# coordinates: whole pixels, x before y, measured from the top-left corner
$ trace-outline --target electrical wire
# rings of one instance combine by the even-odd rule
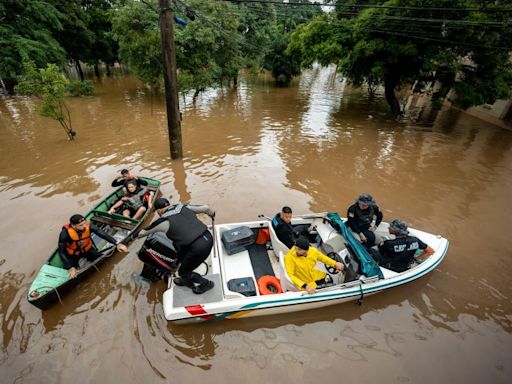
[[[336,8],[341,7],[359,8],[363,9],[372,8],[376,9],[407,10],[432,11],[437,12],[456,11],[479,12],[512,12],[512,7],[494,7],[492,6],[488,8],[484,7],[424,7],[402,6],[395,6],[375,4],[360,4],[342,3],[336,2],[335,4],[311,3],[301,3],[288,1],[288,2],[269,0],[226,0],[224,1],[235,2],[239,4],[248,3],[254,3],[271,4],[281,6],[298,6],[321,7],[332,7]]]
[[[511,23],[492,22],[480,21],[462,20],[458,20],[442,18],[430,18],[414,17],[398,16],[383,14],[366,14],[363,16],[373,19],[379,19],[400,20],[402,21],[439,24],[451,24],[465,26],[497,27],[504,28],[512,28]],[[361,15],[360,13],[356,12],[341,11],[337,14],[356,17]],[[255,1],[264,4],[267,2]],[[282,4],[290,4],[288,3],[279,3]],[[243,4],[246,1],[242,1]]]

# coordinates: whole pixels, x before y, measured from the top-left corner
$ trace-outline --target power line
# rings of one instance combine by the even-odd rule
[[[422,24],[421,21],[416,21],[412,20],[407,22],[407,27],[410,28],[412,27],[412,32],[417,33],[426,34],[424,33],[430,34],[435,37],[439,36],[441,34],[446,34],[451,32],[455,32],[462,29],[467,27],[467,25],[461,24],[450,24],[449,28],[446,24],[440,24],[434,25],[430,24]],[[273,16],[272,10],[257,8],[253,7],[249,4],[250,5],[244,5],[254,13],[257,13],[262,15]],[[393,22],[398,22],[403,21],[399,18],[394,18],[391,22],[391,26],[400,27],[400,24],[393,25]],[[289,15],[285,13],[280,13],[280,11],[276,11],[278,16],[285,17]],[[479,27],[485,30],[493,27],[486,25]],[[351,13],[345,13],[352,16],[357,14]],[[243,14],[241,12],[233,14],[239,15]],[[389,26],[390,24],[388,21],[385,26]],[[372,19],[376,20],[379,18],[375,17]],[[397,32],[404,32],[401,30]]]
[[[403,37],[408,37],[413,39],[417,39],[438,42],[447,45],[454,45],[493,49],[510,49],[506,47],[490,45],[485,45],[453,40],[443,39],[439,38],[443,32],[450,33],[450,31],[443,29],[443,25],[435,26],[427,26],[421,25],[417,22],[414,26],[422,29],[414,29],[408,33],[404,33],[403,29],[399,30],[387,29],[385,30],[368,27],[359,27],[358,31],[365,31],[385,34]],[[267,14],[272,11],[256,8],[251,8],[250,5],[245,5],[250,9],[261,14]],[[427,27],[435,27],[440,32],[434,34],[424,29]],[[463,25],[455,25],[456,29],[466,27]],[[449,28],[453,30],[454,26]],[[282,16],[285,16],[283,12]]]
[[[424,7],[402,6],[395,6],[375,4],[362,4],[340,3],[336,2],[335,4],[309,3],[287,2],[271,0],[225,0],[227,1],[239,3],[253,3],[272,4],[282,6],[300,6],[323,7],[332,7],[336,8],[340,7],[361,8],[388,9],[430,11],[438,11],[442,12],[449,11],[484,12],[512,12],[512,8],[508,7],[468,7],[464,8],[460,7]]]
[[[429,24],[439,24],[439,26],[448,25],[464,27],[469,26],[475,26],[483,28],[512,28],[512,26],[505,23],[487,22],[483,22],[467,20],[438,19],[415,17],[409,17],[388,15],[376,14],[364,15],[370,19],[379,20],[390,20],[407,21],[408,23],[413,22],[417,24],[427,23],[422,28],[426,27]],[[244,5],[248,8],[256,12],[265,13],[271,12],[253,7],[249,5]],[[360,16],[360,14],[356,12],[338,12],[345,16]],[[265,4],[265,1],[260,3]]]
[[[453,45],[459,45],[473,47],[493,49],[510,49],[510,47],[494,46],[482,45],[451,40],[445,40],[413,35],[406,33],[397,32],[393,31],[379,30],[369,28],[365,28],[364,30],[372,32],[392,35],[405,37],[413,39],[417,39],[440,42],[444,44]]]
[[[386,19],[393,20],[412,21],[424,23],[443,24],[450,24],[466,26],[494,27],[505,28],[512,27],[509,23],[493,22],[482,21],[460,20],[437,18],[410,17],[404,16],[399,16],[383,14],[366,14],[363,16],[373,19]],[[245,0],[240,2],[243,4],[244,2],[267,4],[281,4],[283,5],[291,3],[284,3],[268,2],[260,0]],[[341,11],[338,13],[347,16],[361,16],[361,14],[356,12]],[[257,8],[252,8],[247,5],[244,5],[252,10]],[[303,3],[295,3],[299,5]]]

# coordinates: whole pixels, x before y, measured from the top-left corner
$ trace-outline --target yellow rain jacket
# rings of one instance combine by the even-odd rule
[[[323,279],[327,274],[315,268],[317,261],[319,261],[330,266],[334,267],[336,262],[323,254],[317,249],[313,247],[309,247],[308,251],[306,256],[297,256],[294,245],[285,256],[285,267],[288,274],[293,283],[299,288],[303,290],[305,289],[301,287],[305,284],[315,288],[317,287],[316,280]]]

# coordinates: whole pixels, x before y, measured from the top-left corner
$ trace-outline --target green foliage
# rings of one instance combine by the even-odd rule
[[[264,62],[264,68],[271,71],[274,78],[278,86],[288,86],[290,83],[293,77],[300,74],[300,66],[301,60],[300,56],[292,55],[287,52],[288,41],[289,35],[283,35],[282,39],[276,39],[272,45],[272,49],[265,55]]]
[[[154,86],[160,83],[162,76],[162,57],[159,26],[158,23],[158,14],[145,4],[138,1],[127,1],[126,4],[118,9],[112,18],[112,35],[119,45],[119,57],[134,73],[137,78],[144,82]],[[156,0],[151,3],[156,7]]]
[[[86,12],[81,0],[47,0],[52,3],[55,7],[62,15],[61,21],[63,28],[54,33],[55,37],[66,52],[66,59],[73,60],[76,64],[80,61],[84,62],[89,58],[92,53],[92,46],[94,38],[93,33],[88,27],[89,21],[89,16]],[[80,71],[80,76],[83,76]]]
[[[95,92],[94,86],[92,81],[88,80],[83,81],[70,80],[67,84],[65,89],[67,94],[74,97],[87,96],[93,96]]]
[[[63,16],[49,1],[35,0],[28,1],[22,0],[3,0],[0,5],[0,74],[9,91],[12,91],[19,75],[23,72],[23,62],[32,61],[38,66],[44,66],[48,63],[55,63],[62,64],[65,59],[65,51],[53,35],[58,31],[63,29],[61,21]]]
[[[237,36],[238,18],[226,17],[226,15],[231,15],[234,10],[234,6],[227,2],[218,2],[210,0],[191,0],[186,3],[196,12],[197,16],[194,21],[188,20],[186,27],[179,27],[175,29],[176,36],[178,76],[185,78],[179,82],[185,88],[179,88],[182,92],[190,89],[201,90],[210,86],[220,85],[224,82],[236,78],[239,70],[242,66],[241,37]],[[177,15],[185,18],[184,9],[179,9]]]
[[[62,67],[67,60],[81,61],[92,64],[97,64],[101,62],[113,64],[117,57],[117,46],[110,34],[111,27],[110,14],[113,2],[108,0],[4,0],[0,4],[0,75],[8,90],[12,92],[19,76],[23,71],[22,63],[33,61],[37,67],[44,67],[49,63],[54,63]]]
[[[73,140],[76,134],[73,130],[69,111],[64,101],[66,90],[69,86],[69,82],[55,64],[48,64],[46,68],[38,69],[32,61],[24,65],[24,73],[20,81],[16,87],[16,91],[21,94],[36,96],[40,98],[40,103],[38,106],[39,113],[43,116],[57,120],[64,129],[70,140]]]
[[[182,93],[191,90],[201,91],[207,87],[221,85],[236,79],[240,68],[247,67],[257,70],[263,67],[269,69],[280,84],[288,84],[292,77],[300,73],[299,59],[293,54],[285,51],[290,34],[299,25],[321,13],[318,7],[294,6],[278,6],[271,3],[253,3],[249,4],[210,0],[187,0],[186,5],[179,0],[174,8],[175,15],[187,21],[186,27],[175,25],[175,38],[179,88]],[[160,84],[162,68],[157,8],[156,0],[143,2],[127,0],[116,12],[112,19],[114,36],[119,44],[119,54],[121,59],[135,74],[142,81],[155,85]],[[195,16],[194,20],[187,18],[191,13]],[[300,0],[307,4],[309,0]]]
[[[118,58],[118,46],[112,35],[112,26],[111,19],[113,11],[112,1],[108,0],[82,0],[88,20],[87,27],[92,33],[92,40],[89,55],[85,58],[85,62],[92,64],[97,64],[101,62],[108,64],[113,65]]]

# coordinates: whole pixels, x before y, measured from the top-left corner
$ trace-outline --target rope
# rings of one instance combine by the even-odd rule
[[[364,295],[364,292],[362,288],[362,284],[359,285],[360,291],[360,295],[361,293],[359,300],[358,298],[357,303],[360,307],[363,303]]]

